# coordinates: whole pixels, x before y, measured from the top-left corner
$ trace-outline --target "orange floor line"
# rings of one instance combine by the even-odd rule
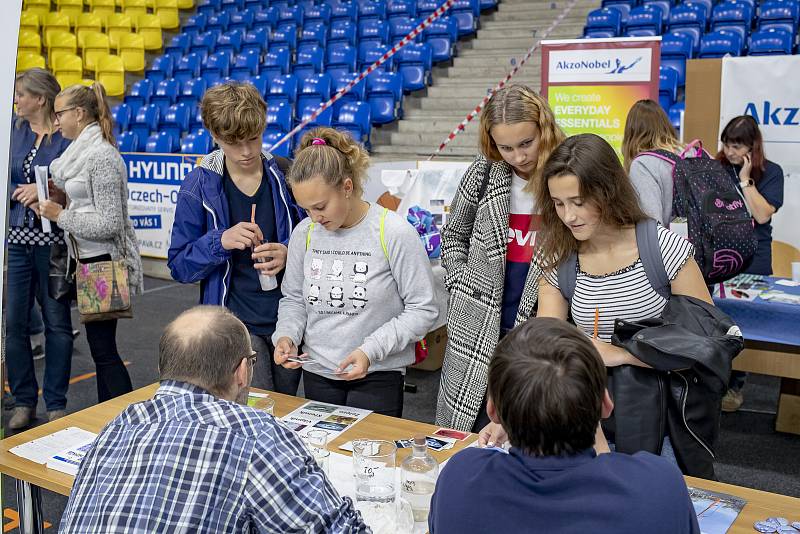
[[[74,377],[69,380],[69,384],[72,385],[79,382],[87,380],[96,376],[96,372],[92,372],[79,375]],[[133,362],[127,361],[123,361],[123,363],[127,368]],[[10,389],[6,382],[4,389],[7,393],[10,393]],[[40,389],[38,393],[40,397],[43,391]]]

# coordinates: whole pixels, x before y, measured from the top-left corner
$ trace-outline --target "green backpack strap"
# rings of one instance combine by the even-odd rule
[[[379,227],[379,236],[382,249],[387,260],[389,259],[388,249],[386,244],[385,235],[385,221],[389,208],[384,208],[380,218]],[[312,221],[309,225],[306,238],[306,251],[309,248],[311,239],[311,233],[316,225]]]

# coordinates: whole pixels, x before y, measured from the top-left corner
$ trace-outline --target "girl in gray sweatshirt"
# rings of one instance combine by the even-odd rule
[[[434,283],[429,261],[415,229],[397,214],[362,200],[362,184],[369,163],[366,151],[346,134],[327,128],[318,128],[306,135],[288,177],[296,200],[310,215],[293,230],[289,244],[277,324],[273,339],[276,363],[292,368],[303,367],[305,397],[317,401],[363,408],[398,417],[402,416],[403,378],[406,366],[414,363],[414,346],[434,325],[438,312],[434,297]],[[298,347],[302,345],[305,356],[298,357]]]

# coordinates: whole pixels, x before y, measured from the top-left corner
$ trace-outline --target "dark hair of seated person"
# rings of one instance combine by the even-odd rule
[[[594,445],[596,431],[600,418],[606,383],[606,369],[598,352],[588,338],[573,325],[555,318],[532,318],[507,334],[498,345],[489,368],[488,390],[500,422],[508,434],[511,445],[530,455],[541,456],[559,456],[576,454]]]

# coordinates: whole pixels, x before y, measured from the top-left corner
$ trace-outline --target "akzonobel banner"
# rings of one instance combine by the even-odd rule
[[[583,133],[594,133],[606,139],[620,155],[626,116],[633,104],[640,99],[658,100],[659,78],[660,37],[638,37],[634,38],[555,40],[542,40],[542,94],[546,97],[559,125],[568,136]]]
[[[170,241],[171,232],[174,221],[178,192],[185,175],[195,168],[202,156],[191,155],[136,153],[122,153],[128,170],[128,186],[129,194],[128,203],[129,213],[139,244],[141,255],[154,258],[166,259]]]
[[[722,64],[720,119],[719,133],[732,118],[742,115],[752,115],[759,125],[765,144],[766,157],[783,167],[785,177],[784,204],[773,220],[773,238],[800,248],[800,229],[790,214],[800,213],[800,56],[783,55],[754,57],[724,58]]]

